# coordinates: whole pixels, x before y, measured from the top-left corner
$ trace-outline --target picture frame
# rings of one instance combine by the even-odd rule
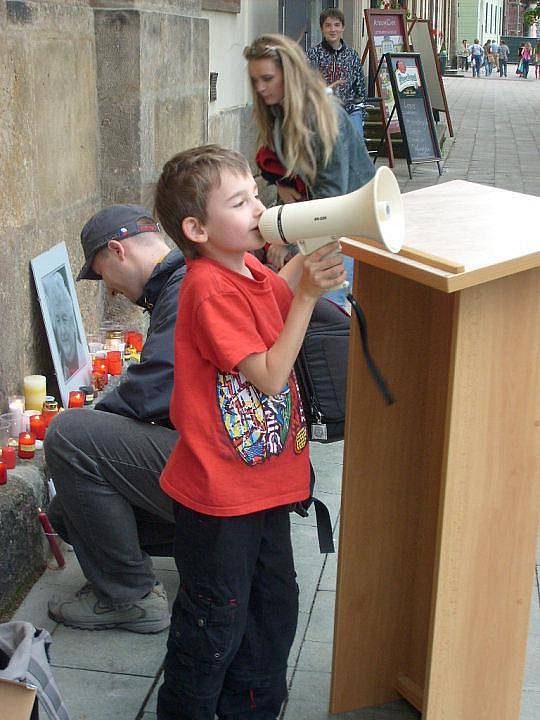
[[[63,406],[67,409],[69,400],[69,392],[92,382],[92,366],[72,273],[65,243],[62,242],[31,260],[31,265],[57,380]]]

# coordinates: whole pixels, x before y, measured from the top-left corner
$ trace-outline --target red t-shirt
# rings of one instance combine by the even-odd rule
[[[245,261],[255,279],[243,276],[205,257],[187,262],[188,269],[181,286],[175,336],[174,388],[171,398],[170,417],[181,435],[159,479],[162,489],[181,504],[204,514],[220,516],[242,515],[303,500],[309,496],[309,465],[307,431],[295,374],[291,372],[288,384],[280,394],[267,396],[252,385],[237,369],[238,363],[251,354],[264,352],[272,346],[280,334],[292,300],[292,292],[285,281],[247,253]]]

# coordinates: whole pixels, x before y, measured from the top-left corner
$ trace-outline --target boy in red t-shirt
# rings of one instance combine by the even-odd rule
[[[309,467],[307,431],[293,367],[317,298],[346,280],[335,242],[306,258],[298,254],[276,275],[249,253],[265,245],[257,226],[264,209],[247,162],[240,154],[217,146],[206,146],[181,153],[166,163],[156,188],[156,212],[165,230],[185,254],[188,268],[181,290],[175,336],[175,378],[169,414],[180,436],[161,477],[161,486],[175,501],[176,525],[175,558],[182,582],[173,609],[164,677],[158,700],[158,720],[200,720],[253,718],[259,720],[277,718],[286,693],[286,665],[297,624],[298,594],[292,554],[288,505],[309,496]]]

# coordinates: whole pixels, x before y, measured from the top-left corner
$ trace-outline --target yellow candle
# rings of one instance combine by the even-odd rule
[[[46,380],[45,376],[39,375],[30,375],[25,377],[23,382],[25,401],[25,406],[27,410],[36,410],[41,411],[46,393]]]

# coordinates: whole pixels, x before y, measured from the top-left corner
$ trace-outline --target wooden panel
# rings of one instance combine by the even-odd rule
[[[455,297],[362,264],[355,270],[355,293],[366,314],[373,355],[397,400],[393,407],[386,406],[368,373],[358,345],[355,323],[351,342],[343,489],[331,711],[336,713],[397,698],[398,675],[404,674],[419,688],[424,684],[431,603],[448,380]]]
[[[540,411],[540,268],[460,292],[451,395],[439,564],[433,620],[431,665],[427,691],[426,720],[454,719],[467,720],[517,720],[522,687],[540,501],[540,433],[537,425]]]

